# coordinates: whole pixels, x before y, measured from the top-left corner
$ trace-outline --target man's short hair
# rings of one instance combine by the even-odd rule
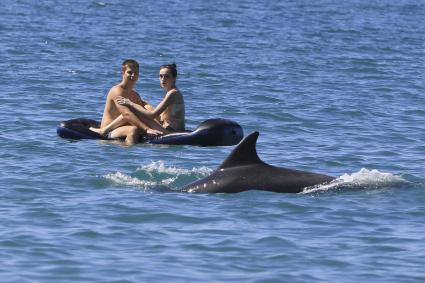
[[[132,59],[127,59],[123,61],[122,65],[122,69],[126,68],[125,67],[125,66],[134,67],[138,70],[139,70],[139,65],[137,61]]]

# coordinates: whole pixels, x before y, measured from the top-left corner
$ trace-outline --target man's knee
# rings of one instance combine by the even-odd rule
[[[138,128],[136,126],[132,126],[128,128],[128,135],[131,136],[138,136],[140,132]]]

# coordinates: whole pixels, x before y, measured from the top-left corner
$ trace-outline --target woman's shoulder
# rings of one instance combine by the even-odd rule
[[[175,88],[170,90],[167,92],[167,95],[181,95],[181,91],[180,93],[179,89]]]
[[[173,89],[169,91],[168,91],[166,95],[167,97],[168,95],[169,99],[175,103],[183,103],[183,96],[181,92],[177,89]]]

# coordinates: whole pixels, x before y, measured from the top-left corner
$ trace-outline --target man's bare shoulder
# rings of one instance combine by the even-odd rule
[[[134,89],[130,91],[129,94],[128,98],[132,100],[132,101],[137,103],[140,104],[142,100],[141,96],[134,90]]]
[[[140,97],[139,93],[135,90],[133,88],[131,91],[131,94],[136,96]]]
[[[108,94],[108,98],[114,99],[117,96],[123,95],[124,91],[124,90],[121,85],[118,84],[118,85],[113,86],[110,90]]]

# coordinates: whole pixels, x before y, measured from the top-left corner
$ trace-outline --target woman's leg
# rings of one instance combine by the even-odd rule
[[[163,132],[165,134],[167,134],[171,132],[169,131],[160,124],[157,120],[153,120],[145,116],[142,113],[138,113],[136,114],[139,119],[150,128],[156,130]]]

